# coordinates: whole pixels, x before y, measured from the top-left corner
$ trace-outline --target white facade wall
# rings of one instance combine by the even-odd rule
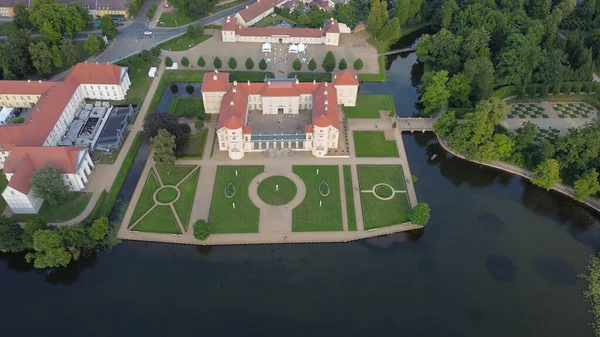
[[[28,194],[24,194],[21,192],[11,187],[7,186],[2,193],[2,197],[3,197],[14,214],[36,214],[39,210],[43,203],[43,199],[37,198],[33,195],[33,191],[31,189]]]
[[[205,113],[215,114],[219,113],[223,97],[226,92],[202,92],[203,102],[205,110]]]
[[[5,161],[8,156],[10,152],[8,151],[0,151],[0,169],[3,169]]]
[[[260,95],[249,95],[248,98],[248,110],[263,110],[263,108],[262,99]]]
[[[275,44],[281,43],[286,44],[297,44],[301,43],[308,44],[313,44],[339,46],[339,33],[328,33],[323,36],[315,37],[277,36],[278,35],[270,36],[243,36],[231,31],[222,31],[222,42],[244,42],[265,43],[267,42]]]
[[[339,131],[336,127],[330,126],[324,128],[316,126],[314,126],[313,131],[313,137],[312,152],[314,156],[319,157],[324,157],[327,153],[330,148],[338,148]]]
[[[283,97],[267,97],[263,96],[261,102],[262,100],[262,114],[276,114],[280,113],[287,114],[299,114],[299,102],[300,98],[299,96]]]
[[[227,150],[230,158],[235,160],[242,159],[244,155],[244,137],[242,133],[242,128],[235,129],[231,130],[223,127],[217,131],[217,135],[219,144],[219,150]]]
[[[356,103],[358,91],[358,85],[335,85],[337,92],[337,104],[347,106],[356,106]]]
[[[339,44],[340,34],[338,33],[331,33],[327,32],[325,38],[325,44],[327,45],[338,46]]]
[[[57,146],[61,138],[67,131],[69,126],[75,118],[75,113],[78,107],[84,100],[81,90],[77,89],[65,107],[59,118],[47,137],[43,145],[44,146]]]

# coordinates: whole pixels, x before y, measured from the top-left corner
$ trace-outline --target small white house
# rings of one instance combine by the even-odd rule
[[[150,78],[154,78],[156,76],[157,72],[157,67],[151,67],[149,70],[148,75]]]

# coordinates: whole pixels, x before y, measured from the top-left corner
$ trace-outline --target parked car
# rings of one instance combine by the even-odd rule
[[[144,31],[144,35],[153,35],[152,31]]]

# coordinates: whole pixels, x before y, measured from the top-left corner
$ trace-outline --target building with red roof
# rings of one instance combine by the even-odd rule
[[[2,195],[13,213],[37,213],[43,202],[34,192],[30,183],[31,178],[36,171],[46,166],[57,168],[61,172],[63,180],[71,191],[84,191],[94,167],[87,146],[59,146],[60,142],[77,116],[78,110],[85,102],[85,98],[101,100],[123,100],[131,84],[126,68],[110,64],[90,63],[79,63],[73,67],[63,82],[25,81],[0,81],[0,104],[5,107],[30,109],[22,124],[0,125],[0,167],[9,182]]]
[[[257,0],[257,1],[245,7],[244,9],[237,13],[235,17],[240,25],[245,27],[253,25],[268,15],[274,12],[274,7],[281,7],[291,0]]]
[[[297,44],[301,43],[308,44],[321,44],[338,46],[340,38],[340,29],[338,21],[332,18],[325,20],[323,28],[291,28],[269,27],[262,28],[252,27],[248,27],[241,24],[237,15],[235,18],[227,17],[222,28],[222,42],[251,42],[264,43]]]
[[[265,79],[264,83],[239,82],[229,82],[228,74],[216,72],[204,74],[202,90],[205,113],[219,114],[217,130],[219,150],[227,151],[231,159],[242,159],[246,152],[259,152],[268,149],[290,149],[300,151],[311,151],[317,157],[324,157],[330,149],[338,147],[342,106],[355,106],[359,84],[355,73],[350,71],[340,71],[332,74],[332,82],[301,82],[297,79]],[[297,123],[298,119],[306,122],[297,127],[293,133],[282,132],[286,123]],[[260,122],[261,116],[270,116],[271,120],[279,120],[275,125],[268,129]],[[309,116],[308,121],[302,119],[302,115]]]

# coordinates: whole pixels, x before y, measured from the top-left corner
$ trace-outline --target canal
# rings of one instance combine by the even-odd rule
[[[52,272],[35,270],[25,263],[22,255],[0,253],[0,283],[3,287],[0,312],[3,336],[59,335],[64,336],[181,336],[202,335],[235,336],[510,336],[594,336],[588,323],[591,318],[581,294],[586,284],[576,276],[584,271],[588,256],[600,247],[600,220],[596,214],[560,195],[534,187],[522,179],[458,159],[444,152],[431,134],[408,134],[403,136],[412,172],[419,180],[415,185],[419,199],[430,204],[433,213],[429,225],[423,230],[343,244],[201,247],[149,243],[125,242],[110,251],[100,252],[74,263],[68,269]],[[399,115],[410,116],[416,111],[417,96],[415,86],[422,71],[413,53],[389,59],[389,81],[382,84],[366,84],[361,87],[361,93],[383,92],[393,94]],[[137,180],[133,171],[125,183],[123,193],[131,193]],[[143,150],[133,169],[143,166]]]

